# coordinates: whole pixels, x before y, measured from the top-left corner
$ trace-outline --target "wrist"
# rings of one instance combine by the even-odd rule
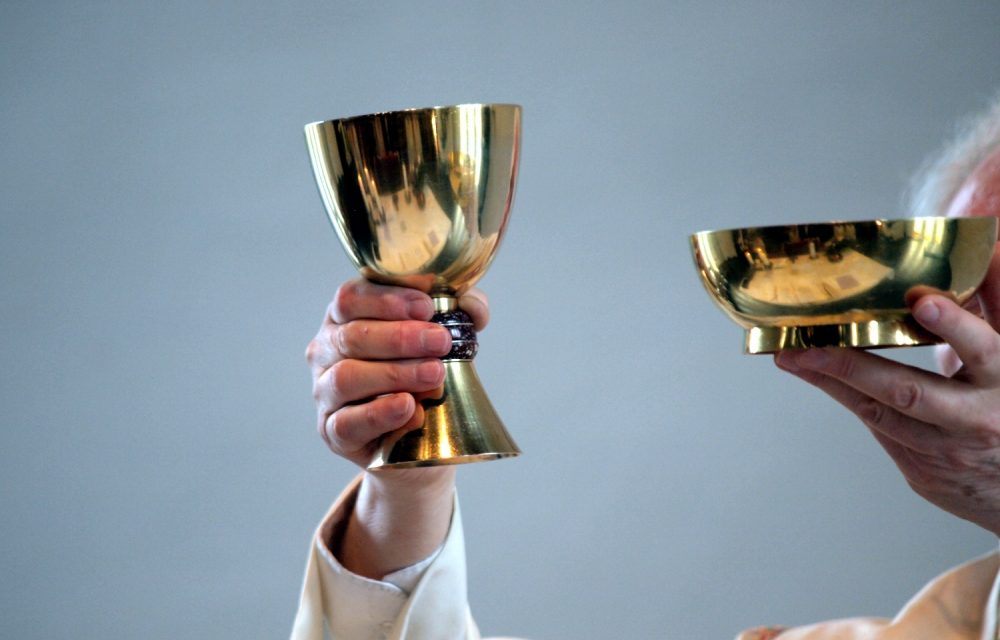
[[[451,466],[395,471],[386,470],[365,474],[343,536],[339,545],[331,545],[332,550],[346,568],[357,574],[375,579],[424,559],[442,544],[449,529],[453,507],[455,470]]]
[[[379,503],[414,505],[445,501],[450,502],[455,488],[455,466],[444,466],[409,469],[387,469],[375,472],[366,472],[362,481],[361,494]]]

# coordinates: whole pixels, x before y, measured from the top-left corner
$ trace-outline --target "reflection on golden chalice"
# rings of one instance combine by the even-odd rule
[[[970,299],[984,277],[997,241],[997,219],[993,217],[967,218],[924,217],[907,219],[835,222],[747,228],[699,232],[690,237],[694,259],[702,282],[716,304],[745,330],[745,352],[755,354],[814,347],[897,347],[939,343],[939,339],[920,327],[910,315],[906,295],[927,288],[939,290],[962,303]]]
[[[471,362],[478,348],[470,317],[458,308],[457,299],[478,281],[493,259],[507,224],[516,180],[520,143],[520,106],[471,104],[380,113],[309,124],[304,128],[314,175],[329,217],[347,253],[362,275],[371,281],[420,289],[433,297],[436,313],[433,320],[450,329],[453,350],[443,358],[446,376],[440,389],[418,398],[424,409],[424,422],[418,430],[393,432],[383,439],[369,469],[466,463],[518,455],[519,451],[492,406]]]

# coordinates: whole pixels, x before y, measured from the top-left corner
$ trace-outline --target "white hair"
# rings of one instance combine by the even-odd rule
[[[1000,147],[1000,95],[998,93],[987,110],[961,122],[954,140],[945,146],[944,150],[926,161],[911,183],[908,216],[936,216],[945,214],[951,202],[967,178],[983,160]]]

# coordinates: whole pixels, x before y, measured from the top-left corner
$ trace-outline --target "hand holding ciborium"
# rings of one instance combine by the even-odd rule
[[[446,373],[441,388],[416,398],[424,408],[424,422],[419,428],[385,435],[368,469],[413,467],[474,462],[518,455],[519,451],[490,402],[472,365],[478,346],[470,316],[458,308],[458,298],[479,280],[493,259],[507,224],[516,180],[520,140],[520,106],[471,104],[387,112],[308,124],[305,133],[315,179],[330,220],[348,254],[362,276],[373,282],[416,288],[429,294],[434,302],[434,321],[447,327],[452,337],[452,351],[442,358]]]

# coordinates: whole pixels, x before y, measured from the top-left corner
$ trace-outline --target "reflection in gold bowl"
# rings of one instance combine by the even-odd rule
[[[696,232],[690,238],[694,259],[703,284],[717,305],[745,331],[745,352],[754,354],[815,347],[895,347],[939,343],[939,339],[920,327],[909,313],[906,294],[916,287],[929,287],[946,293],[962,303],[972,296],[985,275],[997,240],[997,217],[962,218],[928,217],[906,219],[816,223]]]

